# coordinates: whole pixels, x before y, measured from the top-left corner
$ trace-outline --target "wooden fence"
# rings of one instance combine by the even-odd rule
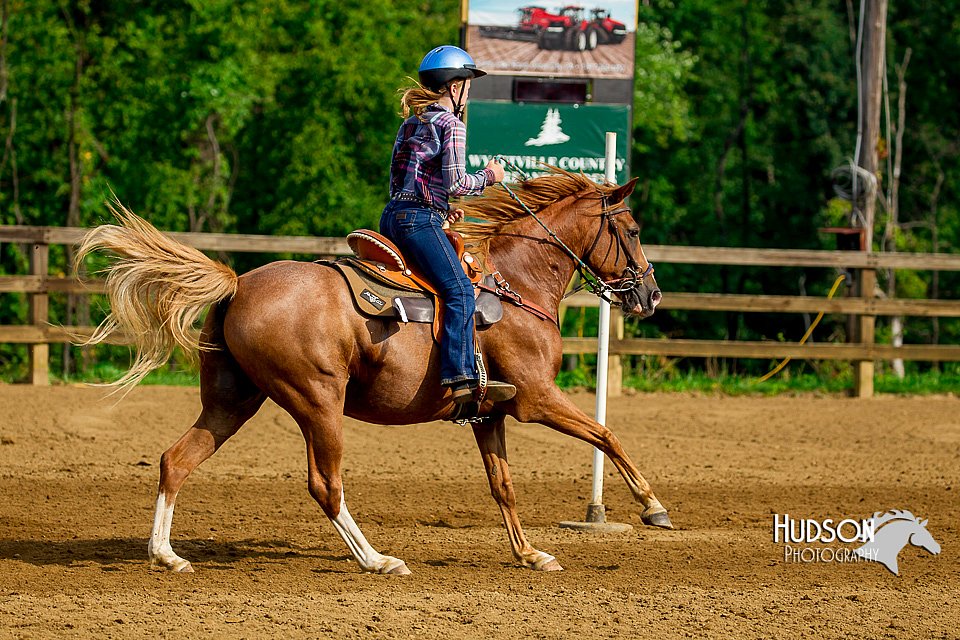
[[[871,285],[866,296],[830,299],[808,296],[794,296],[672,293],[666,290],[660,309],[778,313],[828,313],[858,316],[860,342],[843,344],[823,343],[799,345],[791,342],[658,339],[624,339],[622,317],[616,316],[610,355],[653,355],[700,357],[828,359],[856,362],[857,396],[873,395],[873,361],[880,360],[960,361],[960,345],[906,345],[899,347],[875,343],[873,325],[876,316],[896,315],[934,317],[960,317],[960,301],[873,298]],[[92,327],[57,327],[49,324],[48,303],[50,293],[90,294],[103,291],[103,280],[80,281],[74,278],[49,276],[49,245],[77,244],[87,229],[58,227],[0,226],[0,242],[22,243],[30,249],[30,275],[0,277],[0,292],[26,293],[30,300],[29,325],[0,326],[0,343],[27,343],[30,355],[30,381],[34,384],[48,384],[49,344],[68,342],[71,335],[89,335]],[[852,251],[830,251],[645,245],[645,254],[656,264],[677,264],[841,268],[858,270],[862,282],[874,283],[877,269],[891,268],[917,270],[960,271],[960,254],[867,253]],[[293,253],[321,256],[344,255],[350,253],[344,239],[336,238],[199,233],[171,233],[171,237],[201,250],[235,252]],[[596,338],[564,338],[564,353],[595,353]],[[568,299],[567,307],[597,306],[596,298],[583,292]],[[611,389],[618,390],[620,379],[617,369],[611,379]]]

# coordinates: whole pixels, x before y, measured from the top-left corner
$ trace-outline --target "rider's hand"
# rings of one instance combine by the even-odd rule
[[[446,219],[449,224],[454,224],[464,219],[464,210],[458,208],[449,210]]]
[[[494,172],[494,178],[493,183],[498,183],[503,181],[505,177],[505,173],[502,165],[495,160],[490,160],[487,164],[485,168],[490,169]]]

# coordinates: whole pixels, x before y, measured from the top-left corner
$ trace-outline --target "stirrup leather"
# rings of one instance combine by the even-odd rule
[[[462,426],[482,422],[489,418],[485,416],[479,416],[479,409],[486,394],[488,378],[479,345],[479,341],[475,333],[474,345],[475,349],[475,357],[478,373],[478,385],[474,393],[474,398],[466,402],[456,404],[452,414],[448,419]]]

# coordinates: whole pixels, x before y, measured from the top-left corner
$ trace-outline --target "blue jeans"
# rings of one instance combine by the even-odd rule
[[[477,381],[473,339],[475,303],[472,284],[463,271],[458,257],[442,230],[443,218],[439,212],[413,202],[393,200],[384,208],[380,222],[380,232],[395,243],[408,261],[417,267],[438,292],[444,303],[444,313],[440,341],[440,377],[443,385]]]

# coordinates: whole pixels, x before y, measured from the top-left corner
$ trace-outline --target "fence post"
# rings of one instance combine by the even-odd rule
[[[874,361],[871,359],[854,361],[854,393],[856,397],[863,398],[872,397],[874,392]],[[859,343],[864,346],[872,346],[875,341],[875,315],[862,314],[859,318],[857,335]],[[873,300],[876,284],[876,270],[871,268],[860,269],[860,296],[864,301]]]
[[[49,343],[43,342],[28,345],[29,355],[30,383],[34,385],[49,386]],[[30,271],[32,276],[39,276],[44,279],[49,276],[49,246],[46,232],[44,232],[32,246],[30,257]],[[43,331],[47,325],[49,320],[48,310],[49,306],[48,295],[44,286],[41,293],[30,293],[29,318],[30,324],[39,330]]]

